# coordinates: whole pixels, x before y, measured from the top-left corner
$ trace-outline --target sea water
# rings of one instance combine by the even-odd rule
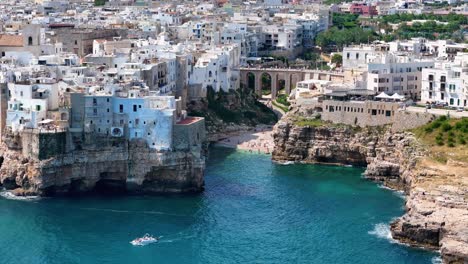
[[[50,198],[19,200],[0,198],[0,263],[217,263],[429,263],[437,261],[437,254],[399,244],[391,239],[388,223],[404,213],[404,200],[398,195],[361,178],[363,169],[320,165],[283,165],[272,163],[268,155],[246,153],[224,148],[211,149],[206,171],[206,190],[203,194],[188,196],[151,196]],[[147,233],[156,236],[163,236],[159,242],[142,247],[134,247],[128,242]]]

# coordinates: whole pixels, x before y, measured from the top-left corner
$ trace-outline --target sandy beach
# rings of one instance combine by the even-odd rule
[[[240,132],[239,134],[230,136],[222,139],[218,141],[215,145],[220,146],[240,149],[252,152],[270,154],[273,150],[274,145],[273,140],[271,127],[257,127],[250,131]]]

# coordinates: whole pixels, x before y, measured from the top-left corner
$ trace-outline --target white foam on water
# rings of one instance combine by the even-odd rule
[[[273,162],[279,165],[291,165],[296,163],[293,161],[275,161]]]
[[[3,191],[0,191],[0,196],[6,199],[12,200],[27,201],[35,201],[40,199],[40,197],[38,196],[17,196],[10,191],[5,190],[1,190]]]
[[[388,190],[392,191],[393,194],[402,199],[406,199],[406,197],[403,191],[401,191],[395,190],[383,185],[384,184],[379,184],[378,186],[379,188]]]
[[[368,233],[377,237],[385,239],[391,242],[392,243],[396,243],[396,241],[392,238],[390,228],[388,224],[384,223],[379,223],[375,225],[373,230],[369,231]]]
[[[443,262],[441,256],[435,256],[431,259],[431,263],[434,264],[442,264]]]

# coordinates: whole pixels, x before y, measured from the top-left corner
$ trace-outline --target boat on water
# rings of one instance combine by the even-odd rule
[[[135,246],[143,246],[154,243],[158,242],[161,237],[152,237],[151,235],[147,234],[146,233],[143,237],[134,239],[130,243]]]

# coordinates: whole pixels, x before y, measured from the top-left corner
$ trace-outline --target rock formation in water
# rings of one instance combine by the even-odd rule
[[[462,162],[449,161],[445,164],[438,164],[428,159],[427,149],[409,132],[393,132],[388,128],[361,128],[332,124],[322,124],[318,121],[314,121],[309,126],[307,122],[298,122],[294,114],[288,114],[274,127],[274,135],[275,147],[272,159],[280,162],[289,161],[311,163],[322,163],[366,165],[365,177],[378,181],[393,189],[404,190],[407,196],[406,209],[406,214],[391,223],[392,236],[405,243],[415,246],[421,246],[432,249],[440,249],[445,263],[468,263],[468,163]]]
[[[0,185],[18,195],[56,195],[88,192],[92,191],[105,192],[162,193],[182,193],[202,191],[204,186],[204,177],[205,159],[203,151],[200,145],[196,145],[192,142],[182,141],[173,150],[161,151],[150,149],[144,141],[88,135],[86,142],[76,143],[69,132],[48,134],[12,135],[5,137],[0,147]]]

